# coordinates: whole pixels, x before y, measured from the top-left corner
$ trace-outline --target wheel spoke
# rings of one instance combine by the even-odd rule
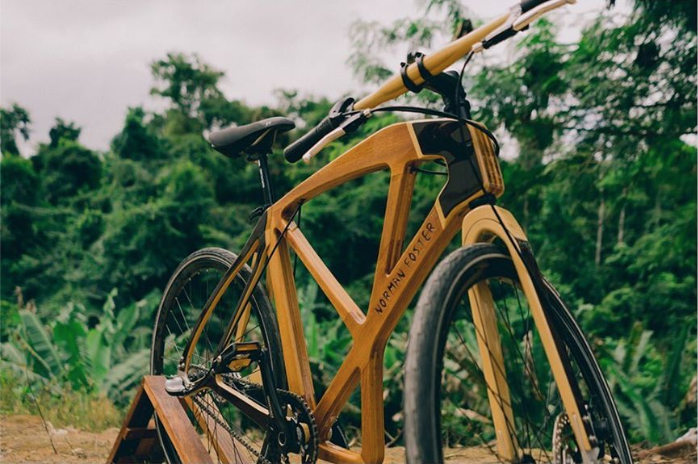
[[[207,259],[192,260],[179,270],[176,280],[168,285],[168,294],[163,297],[165,303],[161,306],[156,324],[159,331],[154,338],[154,353],[160,357],[152,360],[153,374],[176,375],[178,365],[186,345],[193,343],[188,355],[189,376],[193,379],[210,370],[219,340],[237,305],[232,303],[241,296],[246,280],[237,275],[202,327],[195,328],[207,299],[234,260],[233,256],[229,254],[225,259]],[[261,453],[265,452],[274,453],[275,448],[264,445],[267,433],[266,424],[260,425],[249,419],[223,397],[207,389],[191,397],[188,416],[193,425],[201,435],[202,443],[212,457],[213,462],[268,462]],[[272,314],[268,301],[259,288],[254,290],[249,318],[244,328],[237,331],[258,341],[269,351],[280,349],[276,341],[272,347],[266,347],[265,326],[258,312],[263,310]],[[252,398],[256,393],[244,389],[231,378],[225,382],[254,403],[266,408],[263,398]],[[259,365],[238,374],[224,374],[234,376],[245,376],[249,385],[257,384],[260,390],[261,378],[258,374]],[[198,339],[193,342],[189,341],[195,331],[199,332]],[[163,445],[165,453],[171,453],[174,447]],[[259,308],[260,301],[264,303],[264,309]],[[271,340],[278,340],[277,334]]]
[[[443,446],[473,446],[479,442],[493,457],[492,461],[509,461],[499,454],[503,448],[493,446],[492,438],[501,439],[490,414],[490,408],[509,409],[512,414],[499,415],[499,424],[511,438],[515,448],[512,458],[516,461],[552,462],[557,458],[551,453],[555,418],[564,412],[548,359],[532,315],[532,309],[514,278],[487,275],[471,280],[467,287],[453,292],[453,309],[440,309],[437,314],[450,313],[451,320],[439,330],[448,332],[442,336],[441,387],[443,427]],[[475,324],[474,310],[481,317],[496,317],[495,332],[492,332],[492,321]],[[468,297],[471,288],[480,284],[489,286],[489,290],[477,293],[478,297]],[[501,377],[509,386],[503,389],[489,382],[499,382]],[[485,375],[483,362],[487,362],[494,374]],[[493,298],[491,303],[484,304],[479,298]],[[574,434],[565,434],[567,440],[574,440]],[[576,374],[573,380],[584,380]],[[480,306],[492,306],[492,311]],[[440,301],[432,295],[432,301]]]
[[[456,251],[436,269],[422,292],[411,332],[405,384],[405,403],[410,413],[406,415],[406,436],[411,436],[407,449],[411,460],[433,460],[433,443],[442,445],[442,454],[446,447],[475,446],[479,443],[493,456],[489,461],[556,462],[566,452],[578,462],[576,439],[564,417],[564,408],[542,340],[533,317],[533,310],[516,279],[517,270],[496,245],[483,244]],[[555,316],[549,323],[558,335],[564,350],[561,360],[575,390],[591,408],[593,421],[603,420],[613,428],[613,437],[603,450],[607,456],[621,456],[624,463],[630,458],[607,386],[598,380],[601,374],[588,346],[568,311],[555,295],[548,298],[541,297],[545,314]],[[516,450],[508,448],[508,438],[500,442],[508,433]],[[438,402],[435,409],[428,400],[433,394]],[[439,431],[431,425],[440,423],[443,428]],[[418,365],[409,359],[418,359],[425,365]],[[441,413],[441,420],[432,417],[434,413]],[[472,461],[482,462],[473,455]],[[439,361],[428,365],[431,359]]]

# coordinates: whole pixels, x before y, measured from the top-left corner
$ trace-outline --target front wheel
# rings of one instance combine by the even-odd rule
[[[512,260],[500,247],[489,244],[478,244],[452,253],[436,268],[421,294],[410,333],[405,376],[405,433],[407,460],[413,463],[473,462],[543,463],[580,464],[585,460],[575,440],[529,307],[520,286]],[[560,340],[564,351],[561,355],[573,389],[581,399],[599,451],[591,459],[597,462],[633,463],[612,396],[589,346],[577,324],[551,287],[547,286],[541,299],[552,330]],[[506,428],[494,430],[503,416]],[[478,305],[474,316],[470,301]],[[500,413],[498,423],[492,417]],[[486,379],[494,379],[496,385]]]

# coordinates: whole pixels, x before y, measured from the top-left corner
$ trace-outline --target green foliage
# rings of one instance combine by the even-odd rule
[[[114,290],[109,295],[100,313],[93,315],[81,304],[68,303],[48,322],[42,322],[34,306],[28,305],[18,310],[19,320],[14,329],[7,332],[6,340],[0,346],[3,368],[19,379],[31,373],[31,381],[38,388],[50,386],[54,388],[107,394],[112,401],[123,404],[129,397],[130,388],[136,385],[148,370],[150,337],[150,328],[143,327],[151,320],[152,307],[157,304],[159,294],[153,293],[145,299],[129,305],[115,313]]]
[[[218,83],[223,74],[202,61],[196,54],[190,56],[180,53],[168,53],[165,59],[155,61],[150,65],[155,84],[150,93],[164,98],[170,102],[170,109],[163,122],[166,133],[173,134],[199,133],[201,129],[213,126],[224,126],[233,123],[247,123],[251,117],[249,109],[239,101],[227,101],[218,87]]]
[[[129,159],[137,161],[152,161],[166,156],[162,141],[157,136],[147,125],[145,121],[146,114],[141,107],[138,107],[129,109],[123,130],[113,139],[112,146],[113,153],[124,159]]]
[[[501,201],[524,225],[546,274],[556,284],[590,336],[634,441],[664,442],[675,437],[697,420],[685,393],[695,380],[696,262],[696,148],[690,136],[696,129],[696,66],[695,13],[682,2],[639,1],[626,18],[603,13],[586,27],[578,44],[560,44],[554,23],[541,20],[518,40],[511,62],[483,65],[476,56],[465,83],[476,117],[519,147],[518,157],[501,161],[508,189]],[[249,235],[248,213],[262,202],[256,165],[216,155],[201,136],[203,130],[284,114],[297,121],[298,130],[280,136],[269,164],[278,195],[285,192],[368,135],[398,120],[395,115],[374,116],[358,133],[326,148],[312,164],[287,165],[278,154],[285,145],[326,116],[331,100],[279,90],[275,107],[251,107],[225,97],[218,84],[224,75],[195,56],[174,53],[152,63],[153,94],[164,99],[168,108],[158,113],[130,107],[108,153],[95,153],[79,144],[80,128],[59,118],[49,134],[51,142],[29,159],[19,157],[15,136],[29,137],[29,114],[18,105],[1,109],[2,295],[0,345],[3,373],[46,386],[48,394],[82,392],[94,399],[105,393],[122,403],[146,366],[158,293],[179,261],[197,248],[216,245],[238,251]],[[309,240],[361,308],[367,306],[380,239],[388,177],[382,172],[355,181],[303,205],[302,227]],[[397,69],[379,60],[384,49],[424,50],[447,39],[467,22],[469,13],[455,0],[430,0],[421,18],[400,20],[389,26],[359,21],[352,30],[351,66],[365,82],[380,82]],[[317,392],[323,391],[353,343],[334,310],[300,265],[296,279]],[[398,437],[401,429],[402,363],[410,312],[387,347],[385,385],[387,430]],[[413,234],[444,183],[443,177],[418,175],[407,232]],[[352,430],[360,424],[359,397],[355,392],[341,419]],[[429,105],[438,105],[438,99],[423,91],[418,98]],[[467,396],[470,385],[453,385],[453,391]]]
[[[29,125],[31,122],[28,111],[15,103],[11,108],[0,108],[0,152],[3,156],[12,155],[20,155],[19,150],[16,144],[16,131],[20,134],[24,140],[28,140],[29,136]]]
[[[80,193],[84,193],[99,187],[102,173],[102,163],[98,156],[88,149],[75,142],[63,138],[57,147],[47,149],[44,153],[45,158],[44,175],[44,183],[48,201],[55,204],[67,198],[71,198]]]
[[[608,340],[609,345],[616,345],[612,353],[613,361],[606,366],[610,383],[614,388],[618,409],[630,424],[631,440],[636,441],[643,439],[656,443],[663,443],[673,440],[672,426],[673,419],[672,409],[676,408],[681,397],[678,393],[686,390],[687,386],[682,380],[679,367],[681,363],[686,362],[684,351],[688,336],[688,327],[681,328],[667,359],[663,359],[651,342],[653,332],[642,329],[641,323],[635,323],[628,340],[615,341]]]
[[[73,391],[69,385],[65,385],[58,389],[32,381],[31,375],[18,375],[4,369],[0,374],[0,414],[4,416],[18,414],[29,414],[38,415],[40,409],[45,419],[57,428],[70,427],[97,432],[113,427],[119,427],[122,423],[125,412],[123,408],[115,406],[113,402],[107,398],[104,392],[86,392],[82,390]]]
[[[50,129],[49,133],[50,141],[49,148],[54,149],[59,147],[61,141],[72,142],[77,142],[78,139],[81,132],[81,128],[77,127],[74,123],[65,121],[61,118],[56,118],[56,125]]]
[[[21,157],[9,156],[4,156],[0,166],[3,174],[2,197],[2,206],[6,207],[14,203],[32,205],[36,203],[38,190],[40,186],[38,177],[30,161]]]
[[[195,55],[190,57],[180,53],[168,53],[166,60],[158,60],[152,63],[151,68],[153,76],[159,86],[152,89],[150,93],[170,100],[172,106],[176,108],[186,115],[192,115],[206,99],[219,97],[221,94],[217,87],[218,80],[223,76],[222,72],[212,69],[209,65],[202,63],[199,57]]]

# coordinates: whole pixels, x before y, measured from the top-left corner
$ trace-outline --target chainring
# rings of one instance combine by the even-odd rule
[[[296,436],[300,447],[301,464],[312,464],[316,463],[318,455],[318,432],[316,422],[314,416],[307,403],[302,397],[296,394],[285,390],[277,389],[277,394],[282,403],[286,403],[290,411],[290,415],[286,415],[295,423]],[[283,456],[284,462],[289,463],[288,456]]]

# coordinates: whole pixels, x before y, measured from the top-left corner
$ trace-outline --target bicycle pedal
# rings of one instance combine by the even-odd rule
[[[178,376],[169,378],[165,380],[165,390],[171,395],[178,396],[182,396],[186,393],[187,389],[185,384],[184,379]]]

